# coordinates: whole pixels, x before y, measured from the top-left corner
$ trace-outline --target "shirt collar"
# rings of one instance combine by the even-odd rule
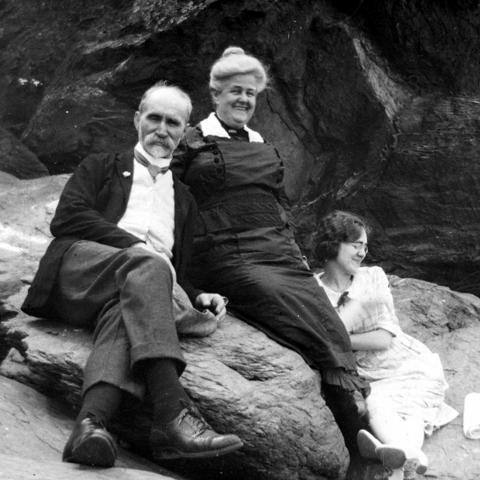
[[[170,155],[170,157],[160,158],[156,158],[151,155],[147,152],[145,150],[139,141],[135,146],[134,148],[142,154],[150,163],[159,167],[162,167],[169,166],[171,162],[172,158]]]

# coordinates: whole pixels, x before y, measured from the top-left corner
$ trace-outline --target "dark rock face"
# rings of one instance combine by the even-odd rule
[[[379,48],[383,55],[394,68],[398,75],[418,91],[428,92],[439,90],[449,94],[465,94],[478,95],[480,40],[478,34],[480,23],[478,2],[471,0],[449,0],[442,2],[398,2],[394,0],[387,0],[380,2],[373,0],[366,0],[360,4],[356,1],[342,0],[339,4],[347,15],[354,13],[353,20],[360,21],[371,39]]]
[[[68,172],[88,153],[130,148],[137,137],[131,121],[142,91],[161,78],[178,84],[191,93],[195,107],[192,123],[204,116],[211,108],[207,85],[209,67],[227,45],[237,44],[259,56],[271,68],[271,89],[261,95],[252,125],[277,146],[285,159],[287,191],[293,200],[299,241],[314,263],[314,233],[319,217],[334,208],[347,208],[367,216],[374,224],[378,239],[372,242],[372,261],[379,262],[391,273],[420,277],[471,292],[480,293],[479,254],[472,240],[479,235],[478,132],[478,7],[475,2],[430,2],[428,9],[411,2],[298,1],[274,2],[263,0],[207,0],[196,2],[165,0],[129,0],[100,2],[35,2],[5,0],[0,3],[0,124],[18,137],[53,173]]]
[[[17,139],[11,133],[0,127],[0,171],[11,174],[20,179],[34,178],[50,174],[47,169],[30,150]]]
[[[480,213],[480,165],[476,160],[480,147],[480,103],[472,98],[462,98],[432,96],[428,97],[416,97],[397,117],[399,130],[388,161],[375,188],[358,194],[346,203],[349,209],[356,205],[375,220],[376,230],[380,232],[375,245],[374,256],[383,260],[389,269],[403,275],[408,274],[445,284],[454,284],[457,289],[478,294],[480,287],[480,258],[478,244],[478,217]]]

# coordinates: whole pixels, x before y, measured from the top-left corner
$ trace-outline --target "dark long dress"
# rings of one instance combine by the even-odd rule
[[[191,280],[195,286],[227,296],[230,300],[229,308],[244,320],[265,332],[268,336],[300,353],[311,366],[321,371],[323,383],[337,385],[347,390],[363,390],[366,385],[357,375],[349,337],[342,323],[325,294],[303,261],[283,207],[283,164],[272,144],[209,136],[203,137],[200,127],[188,131],[184,142],[172,164],[172,168],[191,189],[200,209],[196,231]]]

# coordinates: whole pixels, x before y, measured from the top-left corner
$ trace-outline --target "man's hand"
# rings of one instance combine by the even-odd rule
[[[215,293],[202,293],[197,296],[195,300],[195,307],[202,309],[207,309],[214,313],[217,319],[222,321],[226,314],[226,307],[228,300],[220,295]]]

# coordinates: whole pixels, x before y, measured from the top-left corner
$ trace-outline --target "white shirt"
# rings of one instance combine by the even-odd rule
[[[172,172],[168,170],[165,174],[159,174],[154,181],[146,167],[134,160],[132,186],[125,213],[118,223],[118,226],[146,242],[146,248],[156,253],[162,254],[171,260],[174,241],[174,193]],[[171,158],[155,159],[144,150],[138,143],[135,148],[139,150],[151,163],[161,167],[170,165]]]

